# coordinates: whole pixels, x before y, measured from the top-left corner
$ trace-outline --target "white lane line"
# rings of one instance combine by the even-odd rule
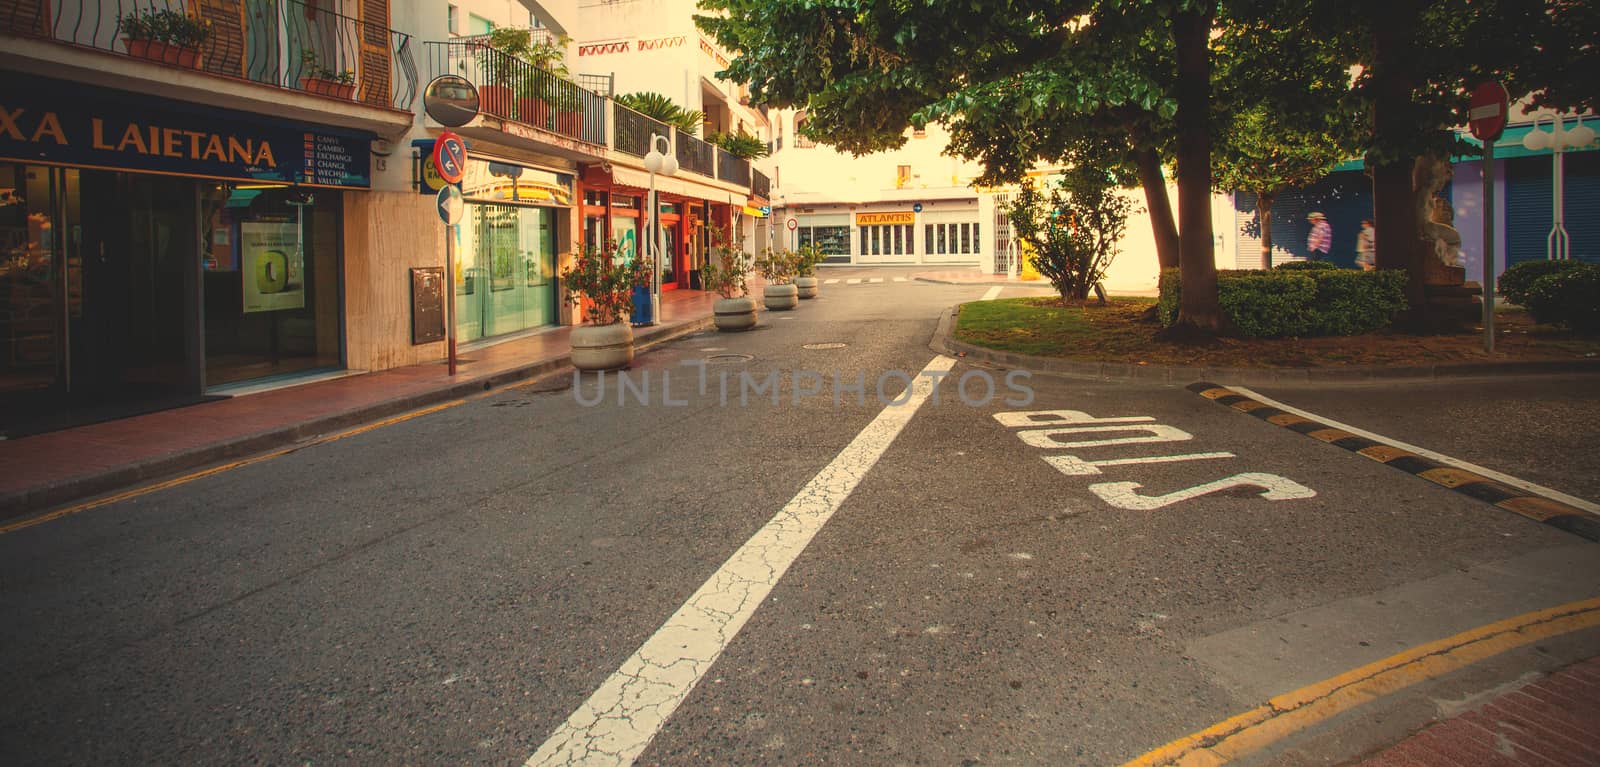
[[[868,281],[871,283],[881,283],[884,281],[883,278],[872,278]]]
[[[610,677],[563,723],[525,764],[529,767],[571,765],[624,767],[633,764],[665,722],[699,682],[802,551],[867,474],[933,391],[935,375],[949,372],[958,360],[943,355],[935,357],[913,381],[904,403],[887,405],[841,452],[736,552]]]
[[[1324,417],[1271,399],[1244,387],[1229,385],[1230,389],[1273,407],[1361,436],[1403,449],[1444,464],[1476,473],[1514,487],[1574,506],[1594,514],[1600,514],[1600,505],[1562,492],[1417,446],[1412,445]]]
[[[831,278],[824,281],[824,284],[835,284],[839,282],[839,278]]]
[[[894,277],[893,280],[895,282],[907,282],[909,278],[903,277]]]
[[[997,298],[1003,289],[1003,286],[991,286],[980,300],[987,301]]]
[[[863,281],[859,278],[851,278],[847,280],[847,284],[857,284]]]

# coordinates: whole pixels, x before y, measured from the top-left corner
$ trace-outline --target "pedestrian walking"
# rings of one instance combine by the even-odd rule
[[[1313,260],[1326,260],[1330,252],[1332,240],[1332,230],[1325,217],[1321,212],[1311,212],[1307,217],[1312,226],[1307,242],[1308,256]]]
[[[1375,223],[1370,219],[1364,219],[1361,223],[1361,230],[1358,236],[1356,263],[1363,271],[1371,271],[1375,269]]]

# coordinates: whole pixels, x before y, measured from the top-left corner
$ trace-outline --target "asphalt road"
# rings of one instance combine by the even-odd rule
[[[893,281],[907,271],[853,270],[792,313],[766,313],[753,333],[695,335],[642,355],[627,379],[561,376],[0,537],[0,764],[516,764],[540,754],[541,763],[940,765],[1115,765],[1280,694],[1476,626],[1600,594],[1597,545],[1214,403],[1180,387],[1007,375],[961,362],[901,410],[880,403],[938,360],[928,346],[940,311],[989,289]],[[1260,389],[1294,406],[1592,500],[1598,496],[1600,389],[1584,378]],[[1533,671],[1600,654],[1600,633],[1589,629],[1528,646],[1382,699],[1259,754],[1260,761],[1333,764],[1370,751],[1423,717]],[[596,721],[581,714],[614,683],[628,691]],[[779,401],[748,388],[776,372]]]

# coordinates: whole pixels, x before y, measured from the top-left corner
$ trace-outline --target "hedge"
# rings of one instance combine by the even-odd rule
[[[1531,287],[1534,283],[1544,277],[1579,266],[1581,262],[1569,260],[1551,260],[1541,259],[1517,264],[1506,269],[1498,279],[1497,291],[1510,302],[1524,307],[1528,305]]]
[[[1342,268],[1339,265],[1332,262],[1320,260],[1309,260],[1305,261],[1293,261],[1282,263],[1275,267],[1275,270],[1299,271],[1318,270],[1334,270]]]
[[[1563,263],[1571,266],[1550,271],[1532,282],[1526,289],[1525,305],[1536,322],[1544,324],[1559,324],[1586,335],[1600,334],[1600,265],[1562,261],[1544,263]]]
[[[1407,275],[1401,270],[1360,271],[1311,267],[1285,269],[1218,272],[1219,303],[1224,314],[1241,336],[1256,337],[1358,335],[1382,328],[1406,305],[1403,290]],[[1157,315],[1164,326],[1171,326],[1177,319],[1181,289],[1178,270],[1165,270],[1161,276]]]

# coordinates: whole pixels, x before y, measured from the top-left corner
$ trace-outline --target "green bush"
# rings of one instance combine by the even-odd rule
[[[1354,335],[1370,332],[1386,326],[1395,313],[1406,307],[1403,291],[1406,278],[1404,271],[1388,270],[1372,272],[1311,267],[1291,270],[1222,271],[1218,273],[1219,305],[1239,335],[1254,337]],[[1171,326],[1177,319],[1181,289],[1178,270],[1166,270],[1161,275],[1158,317],[1164,326]]]
[[[1166,269],[1161,271],[1158,285],[1159,293],[1157,305],[1157,317],[1163,327],[1171,327],[1175,322],[1178,314],[1180,303],[1180,286],[1179,279],[1180,271],[1176,269]]]
[[[1329,261],[1315,260],[1309,260],[1305,261],[1296,261],[1286,262],[1275,267],[1275,270],[1299,271],[1322,270],[1337,270],[1343,268],[1338,265]]]
[[[1530,291],[1534,283],[1544,277],[1579,266],[1581,262],[1569,260],[1547,260],[1541,259],[1517,264],[1505,270],[1499,278],[1497,289],[1499,293],[1512,303],[1526,307],[1529,301]]]
[[[1537,323],[1563,325],[1579,333],[1590,335],[1600,333],[1600,265],[1571,262],[1548,262],[1574,264],[1570,267],[1551,271],[1533,282],[1526,291],[1526,307]]]

